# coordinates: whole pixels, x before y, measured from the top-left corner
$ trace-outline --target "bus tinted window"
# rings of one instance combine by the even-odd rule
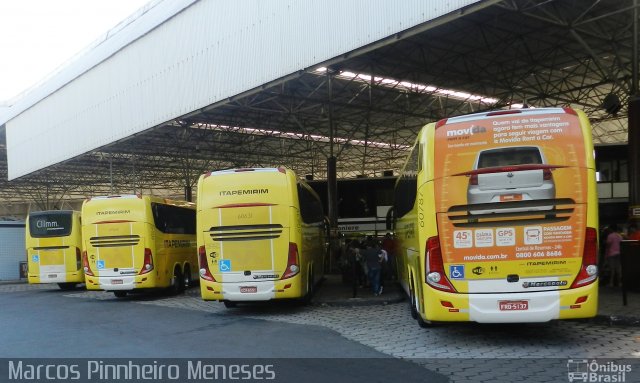
[[[305,223],[313,223],[322,221],[324,217],[321,202],[308,189],[303,186],[299,184],[298,187],[298,191],[300,207],[300,211],[302,218]]]
[[[420,161],[419,150],[419,145],[415,145],[410,154],[406,165],[402,174],[398,179],[394,196],[394,204],[396,216],[402,216],[411,211],[415,203],[417,188],[417,175]]]
[[[66,236],[70,234],[72,229],[72,212],[67,212],[53,213],[49,212],[44,214],[31,214],[29,222],[29,227],[30,235],[35,238],[62,236]]]
[[[171,234],[195,234],[196,214],[195,210],[168,205],[153,203],[151,203],[155,225],[157,229],[164,233]]]
[[[506,166],[528,164],[542,164],[542,159],[539,147],[509,147],[497,149],[487,150],[480,152],[479,157],[478,168],[486,168],[500,166]]]

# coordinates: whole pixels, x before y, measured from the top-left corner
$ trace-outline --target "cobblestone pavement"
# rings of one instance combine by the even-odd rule
[[[233,317],[240,316],[265,320],[327,327],[347,338],[394,357],[408,359],[450,376],[453,382],[504,381],[548,382],[561,380],[566,382],[568,360],[603,358],[632,360],[636,371],[640,372],[640,327],[614,327],[579,321],[558,321],[542,324],[483,325],[472,323],[442,325],[422,330],[410,316],[406,303],[358,307],[298,306],[287,304],[269,304],[240,306],[234,309],[226,309],[221,303],[201,301],[198,288],[192,288],[183,295],[167,296],[160,294],[132,296],[124,299],[139,304],[152,305],[207,312],[212,314]],[[64,293],[66,297],[79,299],[116,300],[112,293],[79,291]],[[0,286],[0,292],[23,291],[39,287],[23,286]]]

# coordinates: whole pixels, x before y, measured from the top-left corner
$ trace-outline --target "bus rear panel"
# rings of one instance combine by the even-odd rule
[[[28,282],[32,284],[47,283],[57,283],[62,289],[73,288],[76,284],[84,282],[84,275],[81,265],[81,250],[82,246],[80,213],[75,211],[43,211],[30,213],[27,220],[26,247],[28,262]]]
[[[422,134],[423,164],[417,191],[416,222],[420,252],[413,263],[407,262],[414,285],[412,294],[417,297],[415,306],[422,319],[429,321],[544,322],[548,320],[593,317],[597,311],[597,200],[595,186],[595,171],[589,123],[584,114],[570,109],[551,108],[477,114],[449,119],[427,126]]]
[[[308,293],[313,276],[312,270],[314,262],[321,273],[321,261],[317,261],[313,255],[318,253],[318,247],[310,244],[320,243],[321,228],[308,226],[301,220],[297,184],[294,174],[289,170],[281,168],[237,169],[213,172],[202,176],[198,184],[198,244],[202,298],[206,300],[241,301],[261,301],[285,298],[299,298]]]
[[[190,208],[173,206],[173,202],[156,197],[133,195],[120,196],[96,197],[86,201],[83,206],[84,221],[83,230],[86,251],[83,255],[83,261],[87,282],[87,289],[94,290],[121,291],[125,292],[140,289],[169,287],[174,284],[183,282],[184,273],[194,273],[197,266],[195,243],[195,210],[192,203]],[[168,213],[162,213],[167,209],[176,209]],[[176,275],[181,281],[175,280]]]

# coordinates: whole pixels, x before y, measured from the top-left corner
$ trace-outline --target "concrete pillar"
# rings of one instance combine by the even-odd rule
[[[640,97],[636,96],[631,96],[629,100],[628,111],[628,158],[629,180],[629,203],[631,207],[640,205]]]
[[[328,215],[330,223],[331,229],[337,228],[338,211],[337,196],[337,180],[336,163],[337,165],[336,157],[328,157],[327,160],[327,183],[328,197],[327,201],[328,207]]]

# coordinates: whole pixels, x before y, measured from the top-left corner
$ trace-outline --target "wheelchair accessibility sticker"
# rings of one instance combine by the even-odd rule
[[[33,255],[32,257],[32,261],[37,263],[38,261],[39,263],[39,255],[35,254],[37,255]]]
[[[104,260],[98,260],[97,263],[97,268],[99,269],[103,269],[105,268],[105,264]]]
[[[455,279],[464,279],[465,277],[465,269],[464,265],[450,265],[450,272],[449,274],[450,278]]]
[[[220,260],[218,264],[219,266],[219,271],[222,272],[227,272],[231,271],[231,260]]]

